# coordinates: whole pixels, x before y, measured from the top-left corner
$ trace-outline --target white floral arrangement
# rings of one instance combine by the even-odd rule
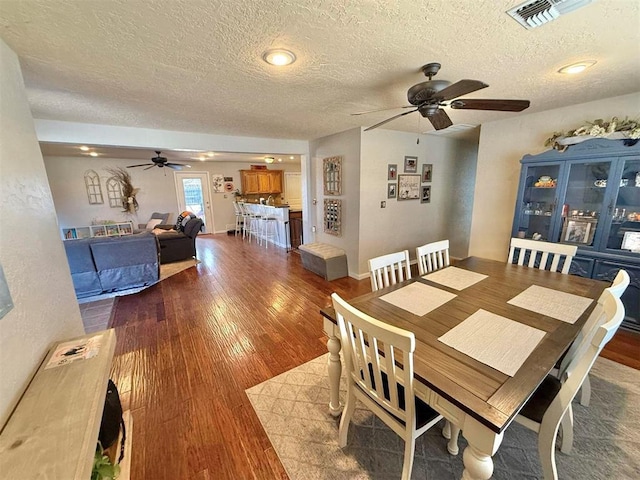
[[[552,146],[555,150],[563,151],[570,145],[576,144],[589,139],[595,138],[620,139],[624,140],[629,139],[635,144],[640,138],[640,121],[636,120],[630,120],[626,116],[624,120],[620,120],[615,116],[611,120],[607,121],[599,119],[587,123],[573,130],[566,132],[556,132],[549,138],[545,142],[545,146]]]

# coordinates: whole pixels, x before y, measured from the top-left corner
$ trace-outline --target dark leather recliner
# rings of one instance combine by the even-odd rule
[[[191,258],[196,256],[196,249],[195,245],[196,237],[202,228],[204,222],[199,218],[191,218],[185,225],[183,231],[172,230],[176,225],[159,225],[155,228],[161,228],[169,231],[158,234],[157,237],[160,247],[160,263],[164,264]]]

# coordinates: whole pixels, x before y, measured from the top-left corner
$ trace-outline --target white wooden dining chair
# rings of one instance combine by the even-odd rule
[[[539,269],[557,272],[560,266],[560,261],[563,260],[561,273],[568,274],[573,257],[577,254],[577,246],[517,238],[511,238],[508,263],[514,263],[515,251],[519,248],[519,254],[517,258],[517,264],[523,266],[527,253],[529,253],[528,267],[535,267],[537,262]]]
[[[423,245],[416,248],[416,253],[418,264],[418,269],[421,276],[436,270],[446,267],[450,265],[449,248],[449,239]]]
[[[368,260],[372,291],[376,291],[382,288],[387,287],[411,278],[410,263],[410,259],[408,250],[389,254],[373,258]]]
[[[439,421],[443,417],[414,395],[413,355],[416,343],[414,333],[381,322],[358,310],[334,293],[332,299],[340,330],[347,374],[347,397],[339,428],[339,444],[342,449],[347,445],[349,425],[355,408],[356,400],[359,400],[405,441],[404,457],[402,479],[407,480],[411,477],[416,439]]]
[[[538,450],[545,480],[558,480],[555,458],[555,446],[557,434],[561,423],[563,430],[561,449],[565,454],[571,450],[573,439],[571,403],[602,349],[614,335],[623,320],[625,311],[622,302],[609,291],[605,290],[602,297],[600,317],[596,323],[592,332],[585,336],[578,346],[575,354],[567,366],[565,373],[566,380],[562,383],[556,377],[548,375],[536,390],[514,420],[538,434]]]
[[[553,369],[551,373],[562,381],[567,369],[579,346],[587,336],[595,333],[595,327],[598,321],[604,317],[601,316],[603,299],[606,297],[604,292],[598,300],[598,304],[592,313],[574,341],[565,353],[558,364],[558,367]],[[620,299],[630,282],[630,278],[626,270],[620,269],[609,288],[605,289],[615,297]],[[580,403],[584,406],[588,406],[590,402],[591,392],[590,380],[588,374],[585,378],[580,390]]]

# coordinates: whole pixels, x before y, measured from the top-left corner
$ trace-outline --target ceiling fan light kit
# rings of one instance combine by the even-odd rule
[[[442,107],[449,107],[453,109],[466,109],[517,112],[527,109],[531,103],[527,100],[483,99],[460,99],[456,98],[490,86],[486,83],[476,80],[464,79],[454,83],[444,80],[433,80],[432,77],[436,75],[441,67],[440,63],[433,62],[423,66],[421,70],[428,79],[409,88],[407,98],[411,105],[399,108],[412,108],[414,109],[396,115],[365,129],[367,131],[374,129],[396,119],[417,111],[424,117],[428,119],[436,130],[446,129],[454,124]],[[354,115],[358,115],[372,112],[363,112]]]
[[[181,170],[184,168],[191,168],[191,165],[178,163],[168,162],[167,158],[161,156],[161,151],[155,151],[156,157],[151,158],[151,163],[140,164],[127,166],[127,168],[146,167],[144,170],[147,170],[154,167],[164,168],[165,167],[175,170]]]

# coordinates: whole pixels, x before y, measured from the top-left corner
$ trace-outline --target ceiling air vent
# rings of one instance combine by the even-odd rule
[[[524,27],[528,29],[536,28],[557,18],[561,15],[568,13],[592,2],[594,0],[534,0],[522,4],[507,11],[508,14]]]

